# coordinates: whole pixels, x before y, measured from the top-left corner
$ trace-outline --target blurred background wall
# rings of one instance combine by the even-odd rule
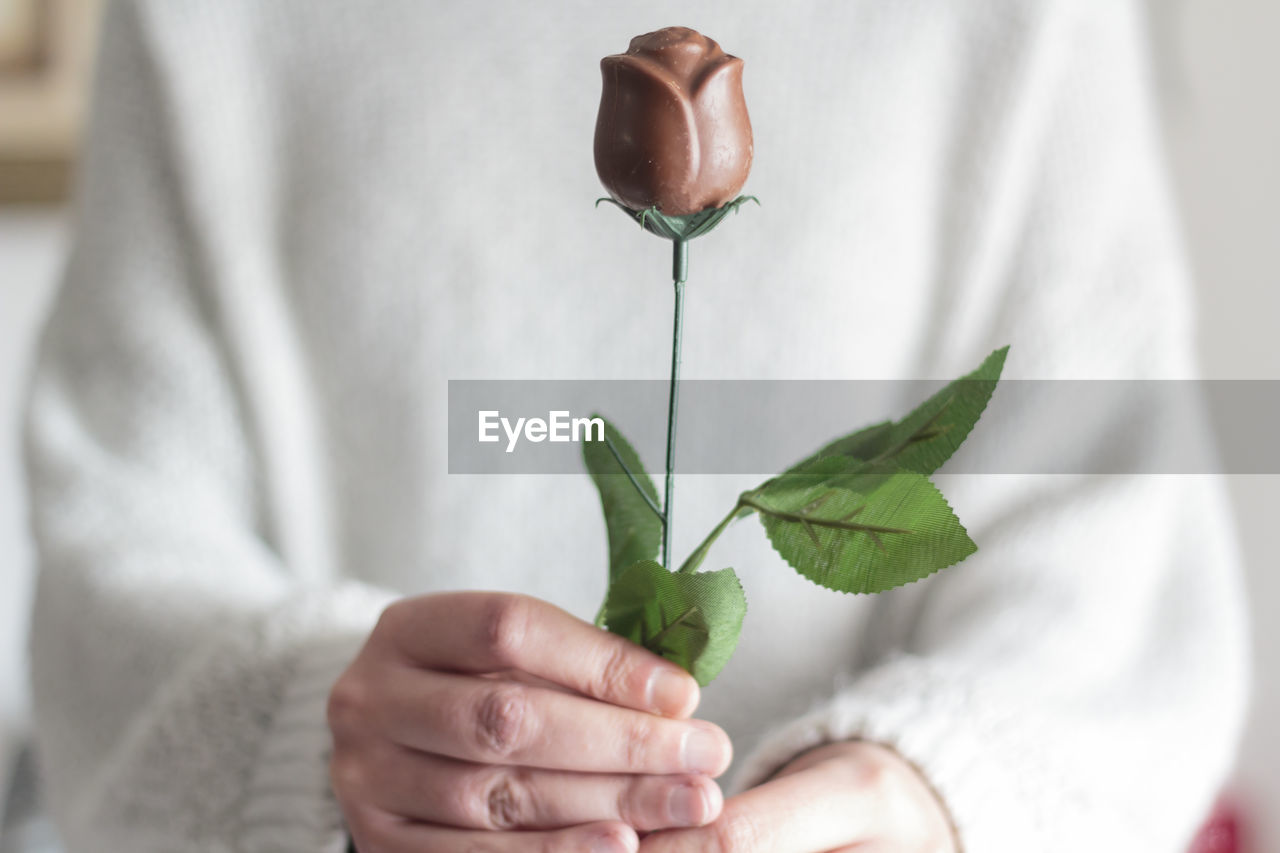
[[[66,242],[66,219],[62,201],[69,187],[92,52],[98,0],[0,0],[0,818],[4,815],[14,768],[26,728],[28,694],[24,674],[24,641],[31,587],[30,558],[23,530],[17,463],[17,404],[36,324],[60,265]],[[0,829],[0,853],[7,853],[13,836]]]
[[[1152,0],[1153,22],[1170,142],[1170,161],[1199,287],[1202,361],[1208,378],[1280,379],[1280,49],[1280,2],[1267,0]],[[86,56],[80,22],[92,18],[92,0],[0,0],[0,809],[19,737],[25,726],[26,687],[23,672],[23,642],[31,582],[17,477],[17,402],[37,322],[59,269],[68,239],[63,200]],[[1267,807],[1280,801],[1280,623],[1268,610],[1280,604],[1280,578],[1271,534],[1280,505],[1280,476],[1242,476],[1230,478],[1248,567],[1258,675],[1253,719],[1240,760],[1238,790],[1253,826],[1257,852],[1280,850],[1280,812]]]
[[[1198,286],[1202,365],[1208,378],[1280,380],[1280,49],[1280,3],[1270,0],[1151,0],[1157,32],[1172,169]],[[1241,753],[1238,772],[1240,797],[1248,804],[1259,853],[1280,850],[1280,748],[1280,621],[1274,612],[1280,604],[1280,559],[1274,546],[1275,519],[1280,510],[1280,475],[1230,477],[1247,566],[1255,652],[1255,697],[1252,720]]]

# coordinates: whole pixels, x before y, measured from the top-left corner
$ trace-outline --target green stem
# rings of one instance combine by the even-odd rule
[[[671,369],[667,431],[665,488],[664,492],[662,558],[663,564],[668,565],[670,561],[673,519],[675,446],[682,333],[684,284],[687,278],[688,258],[688,243],[683,240],[674,240],[673,245],[673,279],[675,294]]]
[[[698,547],[681,566],[679,570],[682,573],[693,573],[700,566],[711,546],[734,519],[742,504],[737,504],[730,511],[708,535]]]

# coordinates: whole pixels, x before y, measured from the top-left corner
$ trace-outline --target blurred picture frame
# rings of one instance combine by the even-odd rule
[[[91,70],[100,0],[0,0],[0,204],[56,203],[65,200],[69,192]]]

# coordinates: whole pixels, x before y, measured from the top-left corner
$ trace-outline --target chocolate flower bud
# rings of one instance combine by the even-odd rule
[[[655,206],[667,216],[683,216],[724,205],[737,195],[749,173],[753,152],[752,131],[742,91],[743,60],[725,53],[716,42],[688,28],[670,27],[633,38],[626,54],[607,56],[601,62],[603,89],[595,136],[595,162],[600,179],[613,198],[630,210],[641,211]]]

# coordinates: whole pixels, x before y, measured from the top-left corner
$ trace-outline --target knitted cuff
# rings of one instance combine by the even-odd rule
[[[329,787],[328,762],[332,747],[325,711],[328,693],[337,677],[357,652],[361,638],[352,637],[350,642],[327,641],[302,653],[293,679],[286,690],[279,709],[268,730],[260,760],[247,787],[242,822],[242,841],[245,851],[315,850],[324,853],[344,853],[346,841],[340,811]]]
[[[995,705],[978,701],[973,687],[936,665],[918,658],[900,657],[871,671],[823,706],[769,734],[745,760],[732,785],[736,792],[759,784],[802,752],[829,743],[859,738],[891,747],[919,770],[946,805],[964,850],[974,853],[1018,853],[1041,848],[1037,816],[1025,797],[1030,781],[1023,767],[1009,767],[1000,760],[1007,750],[990,748],[1008,729]]]
[[[260,757],[245,793],[240,839],[245,853],[276,853],[283,850],[304,850],[322,853],[346,853],[349,841],[338,805],[330,787],[328,766],[333,744],[326,717],[327,699],[332,685],[358,652],[385,601],[363,595],[362,607],[344,610],[342,624],[329,626],[322,637],[309,641],[308,646],[297,650],[296,665],[265,736]]]

